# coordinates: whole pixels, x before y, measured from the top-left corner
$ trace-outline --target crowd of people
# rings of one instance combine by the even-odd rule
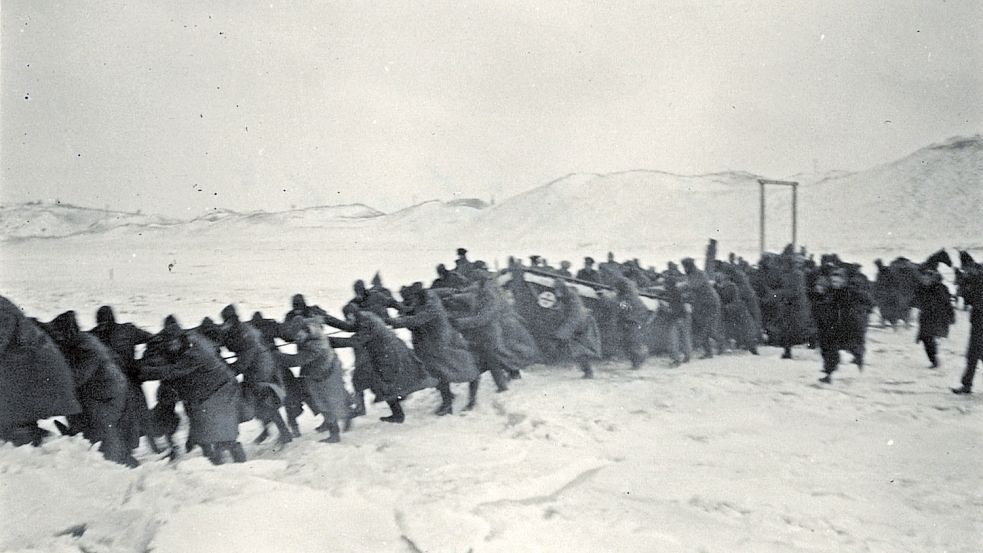
[[[75,311],[66,311],[47,323],[27,317],[9,298],[0,298],[0,441],[39,445],[47,433],[37,422],[54,416],[60,433],[84,435],[111,461],[136,467],[133,453],[145,436],[154,451],[176,457],[180,448],[173,440],[182,419],[176,404],[181,403],[190,428],[183,450],[198,448],[214,463],[247,460],[239,438],[239,424],[256,419],[262,428],[256,442],[268,441],[275,430],[278,448],[301,435],[297,420],[306,408],[320,417],[324,443],[336,443],[366,409],[366,392],[391,410],[382,420],[399,425],[407,418],[400,402],[416,391],[434,387],[439,393],[438,417],[454,412],[453,383],[468,383],[467,411],[476,407],[482,373],[490,373],[497,392],[504,392],[533,363],[574,363],[587,379],[593,378],[595,360],[624,357],[637,369],[650,355],[667,354],[673,367],[689,362],[694,347],[707,357],[740,349],[755,355],[763,344],[783,348],[783,358],[791,358],[795,345],[820,349],[824,383],[830,383],[844,350],[862,371],[869,318],[876,306],[884,325],[909,324],[911,310],[918,309],[918,335],[932,368],[939,366],[937,339],[946,336],[954,319],[954,301],[937,267],[953,264],[943,249],[919,264],[901,257],[887,265],[877,259],[878,277],[871,283],[856,265],[829,254],[816,258],[790,246],[779,254],[765,254],[755,266],[732,254],[717,260],[717,242],[710,240],[701,269],[692,257],[658,271],[634,259],[618,263],[612,253],[598,266],[590,256],[574,275],[567,260],[556,269],[540,256],[510,260],[505,272],[491,272],[483,261],[471,261],[462,247],[452,269],[440,264],[430,287],[416,281],[394,293],[383,285],[378,272],[367,287],[361,279],[353,284],[354,297],[340,308],[341,319],[297,294],[281,322],[257,312],[245,320],[234,304],[222,308],[218,323],[207,316],[197,327],[184,326],[171,314],[156,335],[127,322],[118,322],[111,305],[98,308],[94,329],[82,332]],[[962,251],[957,272],[957,295],[972,312],[966,370],[957,394],[970,394],[977,364],[983,359],[983,267]],[[547,277],[550,299],[547,303],[523,302],[526,273]],[[335,349],[352,348],[355,362],[348,377]],[[158,380],[155,405],[149,408],[142,383]],[[407,329],[412,337],[409,345],[394,330]],[[295,354],[283,351],[285,343],[296,345]]]

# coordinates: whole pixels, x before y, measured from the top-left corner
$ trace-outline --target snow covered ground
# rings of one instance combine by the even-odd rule
[[[794,361],[781,361],[777,349],[765,348],[760,357],[734,353],[670,370],[663,359],[652,359],[636,372],[625,362],[601,365],[596,381],[583,381],[574,367],[533,367],[503,395],[486,381],[477,411],[439,418],[430,414],[438,403],[435,391],[418,392],[407,403],[408,422],[395,426],[377,421],[388,409],[374,405],[337,446],[318,443],[317,417],[302,417],[303,437],[283,450],[250,443],[259,430],[255,421],[240,427],[250,462],[213,468],[198,452],[171,464],[141,450],[142,467],[130,470],[107,463],[81,439],[57,437],[40,448],[0,447],[0,551],[88,552],[285,551],[527,552],[548,551],[811,552],[978,552],[983,542],[983,474],[978,465],[983,446],[983,398],[949,394],[962,369],[969,322],[962,312],[949,340],[942,342],[942,369],[930,370],[912,330],[870,330],[866,371],[845,364],[831,387],[815,385],[821,363],[816,352],[798,348]],[[234,301],[247,316],[256,308],[278,318],[287,310],[290,294],[300,292],[337,314],[355,277],[368,279],[377,266],[390,286],[431,278],[433,264],[448,260],[455,242],[437,252],[394,248],[363,234],[338,237],[285,235],[213,238],[206,233],[121,239],[111,235],[3,244],[2,290],[30,314],[47,320],[64,309],[77,309],[83,326],[92,326],[98,305],[114,304],[121,318],[154,330],[171,311],[188,326]],[[458,410],[465,390],[458,386]]]

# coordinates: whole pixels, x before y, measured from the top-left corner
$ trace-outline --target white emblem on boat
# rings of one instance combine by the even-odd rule
[[[557,303],[557,299],[555,295],[552,291],[547,290],[540,293],[537,300],[538,305],[544,308],[548,309],[553,307]]]

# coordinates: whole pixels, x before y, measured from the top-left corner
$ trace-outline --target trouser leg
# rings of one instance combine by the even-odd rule
[[[393,413],[389,416],[380,418],[385,422],[400,423],[404,422],[405,416],[400,404],[399,400],[388,400],[387,403]]]
[[[938,366],[937,355],[937,346],[935,337],[931,336],[927,336],[922,338],[924,349],[932,367]]]
[[[971,330],[971,335],[969,345],[966,356],[966,367],[961,380],[963,387],[968,390],[972,388],[977,366],[983,358],[983,336],[976,336],[978,329],[974,326]]]
[[[578,357],[577,362],[579,366],[583,373],[583,378],[588,379],[592,379],[594,375],[589,358],[585,356],[580,356],[582,357]]]
[[[469,410],[473,409],[476,405],[477,398],[480,381],[480,376],[469,383],[469,399],[467,404],[464,410]]]
[[[823,347],[821,350],[823,362],[823,372],[830,374],[837,370],[840,356],[839,350],[831,347]]]

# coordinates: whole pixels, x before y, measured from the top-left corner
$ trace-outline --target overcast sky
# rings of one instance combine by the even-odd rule
[[[53,198],[84,205],[189,216],[211,208],[266,209],[360,201],[388,212],[425,199],[495,195],[499,200],[571,172],[601,172],[645,168],[689,174],[741,169],[775,177],[820,169],[861,169],[897,158],[932,142],[983,132],[983,3],[975,0],[708,2],[412,2],[66,1],[4,0],[2,6],[1,199],[4,203]]]

